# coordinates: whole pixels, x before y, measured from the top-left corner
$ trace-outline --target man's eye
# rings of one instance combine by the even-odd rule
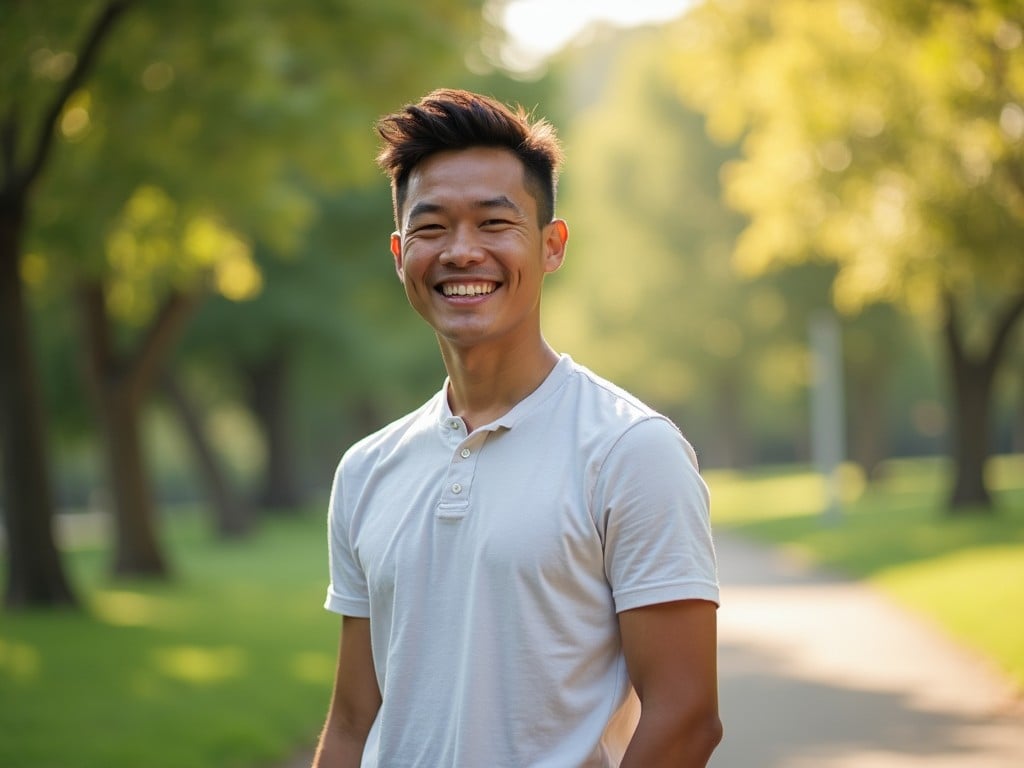
[[[412,233],[429,233],[442,231],[443,229],[442,225],[435,223],[429,223],[416,226],[411,229]]]
[[[497,228],[511,226],[512,222],[507,220],[501,219],[490,219],[483,222],[482,225],[483,227],[492,228]]]

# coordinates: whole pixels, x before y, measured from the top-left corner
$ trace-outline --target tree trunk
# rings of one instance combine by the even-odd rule
[[[80,294],[84,316],[85,341],[96,406],[105,441],[108,461],[108,476],[113,498],[116,537],[113,570],[119,576],[165,576],[170,573],[157,536],[152,490],[143,453],[140,426],[142,408],[156,373],[166,357],[194,303],[194,298],[174,293],[167,298],[133,354],[118,354],[114,348],[103,286],[98,280],[81,284]]]
[[[717,379],[715,390],[715,411],[717,415],[716,466],[733,469],[746,468],[751,462],[750,439],[743,417],[743,404],[740,392],[740,380],[736,371],[726,368]]]
[[[168,576],[169,569],[159,542],[152,491],[143,452],[140,430],[140,404],[124,396],[124,386],[115,381],[108,381],[100,395],[100,413],[107,450],[109,474],[115,511],[115,527],[116,537],[113,571],[117,576]]]
[[[872,478],[887,455],[883,388],[884,368],[874,365],[864,365],[848,378],[851,383],[851,408],[856,418],[848,418],[847,422],[850,426],[850,456],[863,470],[867,478]]]
[[[961,358],[955,358],[951,361],[954,405],[952,439],[952,451],[955,467],[955,478],[949,506],[953,512],[979,511],[992,508],[992,500],[984,479],[985,465],[990,454],[991,436],[991,410],[992,386],[991,375],[986,366]]]
[[[32,352],[29,313],[19,271],[22,227],[21,201],[4,197],[0,203],[0,354],[0,452],[3,462],[4,513],[7,539],[7,576],[5,604],[13,608],[77,604],[62,565],[53,535],[53,503],[48,464],[44,410],[34,356]]]
[[[250,508],[232,489],[204,429],[202,415],[173,373],[167,372],[163,378],[163,390],[175,409],[193,452],[197,469],[203,481],[212,513],[215,529],[220,538],[239,538],[250,531],[254,521]]]
[[[76,53],[74,67],[56,91],[38,122],[28,153],[19,153],[19,116],[13,106],[0,123],[0,169],[4,173],[0,182],[0,364],[7,369],[0,378],[0,427],[8,553],[8,576],[4,603],[13,607],[71,604],[76,602],[60,562],[52,531],[53,505],[48,464],[44,410],[31,343],[29,315],[20,275],[21,246],[32,188],[45,168],[53,148],[56,125],[70,96],[81,87],[115,23],[129,6],[128,0],[110,0],[101,10]]]
[[[1018,396],[1016,411],[1011,438],[1011,451],[1015,453],[1024,453],[1024,369],[1021,372],[1020,384],[1017,395]]]
[[[251,408],[262,428],[267,447],[267,464],[265,470],[265,482],[259,500],[260,506],[266,509],[278,511],[291,511],[301,506],[302,498],[294,468],[294,454],[292,446],[287,386],[289,359],[286,350],[277,349],[263,362],[248,367],[246,372],[249,380]]]
[[[944,335],[951,375],[954,412],[951,450],[955,465],[955,478],[948,506],[953,513],[991,512],[992,500],[985,481],[984,469],[991,452],[991,422],[993,386],[999,366],[1004,360],[1010,337],[1017,323],[1024,314],[1024,294],[1019,294],[997,320],[992,339],[987,349],[973,356],[968,353],[961,335],[957,308],[951,296],[945,297]]]

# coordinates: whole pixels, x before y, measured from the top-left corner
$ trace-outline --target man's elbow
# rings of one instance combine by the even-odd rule
[[[685,745],[683,749],[692,759],[685,764],[705,765],[723,738],[724,730],[717,708],[702,708],[695,711],[689,711],[685,717],[682,740]]]
[[[723,738],[723,726],[716,707],[701,706],[680,708],[678,704],[665,710],[652,711],[650,707],[645,715],[642,709],[640,722],[627,755],[629,761],[624,760],[623,766],[685,766],[689,768],[704,767]]]
[[[724,728],[721,719],[716,711],[705,717],[702,724],[699,728],[699,733],[696,737],[706,746],[706,753],[708,758],[721,742],[724,736]]]

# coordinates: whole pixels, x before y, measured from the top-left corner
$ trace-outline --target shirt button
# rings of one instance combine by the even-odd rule
[[[448,422],[450,429],[454,430],[459,429],[460,423],[457,419],[453,419]]]
[[[465,458],[469,458],[471,455],[471,450],[467,448],[463,448],[460,452],[461,457],[465,459]]]
[[[462,485],[458,483],[456,483],[451,486],[452,493],[458,494],[461,493],[462,489]]]

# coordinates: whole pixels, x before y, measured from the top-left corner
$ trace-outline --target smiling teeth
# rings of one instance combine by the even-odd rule
[[[491,294],[495,288],[493,284],[482,283],[480,284],[444,284],[442,287],[442,293],[446,296],[473,296]]]

